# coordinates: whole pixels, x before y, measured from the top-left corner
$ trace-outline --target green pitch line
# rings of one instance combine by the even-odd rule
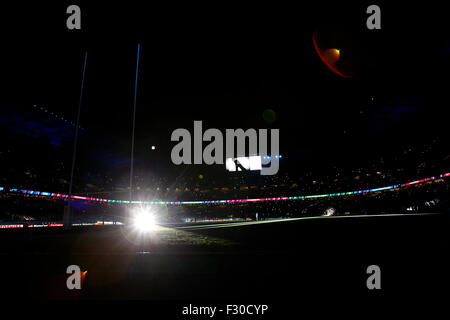
[[[416,216],[435,215],[439,213],[415,213],[413,214],[388,214],[366,215],[359,215],[337,216],[324,216],[306,217],[294,218],[278,219],[258,221],[239,222],[235,223],[231,222],[227,223],[218,223],[205,225],[191,226],[185,226],[175,227],[175,229],[185,230],[204,229],[222,228],[231,227],[236,227],[254,225],[258,224],[277,223],[288,222],[302,220],[325,219],[339,219],[362,218],[384,217],[407,216]]]

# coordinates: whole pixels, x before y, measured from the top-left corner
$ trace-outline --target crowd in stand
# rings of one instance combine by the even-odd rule
[[[399,190],[383,191],[367,194],[353,195],[324,198],[233,203],[218,204],[162,205],[147,207],[151,211],[156,212],[162,221],[169,222],[180,222],[188,219],[192,221],[210,219],[240,218],[253,220],[260,219],[317,216],[323,215],[329,207],[334,208],[337,215],[367,215],[393,213],[438,212],[449,213],[450,187],[450,180],[438,179],[438,180],[410,186]],[[0,223],[15,222],[19,221],[26,222],[35,221],[58,222],[62,220],[63,209],[66,204],[65,200],[22,195],[15,193],[2,192],[0,196],[0,206],[2,210],[0,216]],[[127,204],[88,202],[90,201],[71,201],[74,208],[75,222],[124,221],[131,211],[140,208],[137,204],[131,209]]]
[[[307,195],[353,191],[399,184],[443,173],[450,168],[450,156],[447,151],[445,143],[434,140],[428,144],[418,147],[410,146],[389,157],[378,157],[358,168],[345,168],[335,167],[313,171],[307,171],[294,175],[284,172],[271,176],[243,173],[229,173],[219,176],[190,174],[171,179],[162,173],[148,172],[134,176],[134,192],[137,199],[145,200],[160,199],[165,201],[212,200],[262,197]],[[24,165],[20,160],[8,155],[8,149],[5,154],[0,154],[0,158],[10,158],[10,161],[3,161],[4,174],[0,183],[0,187],[7,187],[61,193],[67,193],[69,180],[68,173],[68,165],[58,159],[57,155],[47,157],[45,162],[37,162],[32,167]],[[76,179],[73,185],[74,194],[87,195],[103,198],[126,199],[129,193],[129,178],[128,174],[118,175],[108,174],[94,169],[83,174],[75,172]]]
[[[241,199],[314,195],[370,189],[404,183],[441,174],[450,171],[450,155],[445,141],[436,139],[423,144],[407,146],[387,156],[377,157],[357,167],[333,167],[307,170],[295,175],[283,170],[272,176],[265,176],[244,172],[226,173],[219,176],[211,174],[184,174],[173,179],[161,172],[138,172],[135,177],[133,194],[135,200],[187,201]],[[254,218],[257,212],[259,217],[321,215],[327,207],[334,206],[339,214],[368,214],[389,212],[446,211],[448,207],[448,181],[436,181],[429,184],[423,184],[397,191],[369,194],[362,196],[337,197],[309,200],[270,201],[253,203],[172,207],[167,209],[167,218],[192,217],[226,217],[233,216]],[[70,151],[70,146],[56,146],[37,140],[29,149],[29,156],[33,161],[23,155],[15,146],[29,143],[29,137],[23,137],[23,141],[18,137],[0,151],[0,164],[3,168],[0,185],[5,190],[0,192],[0,220],[6,221],[36,219],[60,220],[65,201],[53,199],[40,199],[7,193],[8,188],[15,188],[68,194],[70,164],[60,156]],[[125,165],[124,175],[115,174],[109,169],[94,169],[82,172],[76,167],[73,194],[110,199],[129,200],[129,182],[128,169]],[[76,201],[75,210],[82,219],[94,219],[105,216],[117,217],[123,215],[123,207],[113,204],[89,204]],[[46,157],[32,157],[40,153]]]

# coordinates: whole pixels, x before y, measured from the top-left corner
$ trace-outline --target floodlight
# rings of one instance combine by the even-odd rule
[[[149,211],[145,210],[141,210],[136,213],[135,214],[133,224],[136,229],[142,232],[150,232],[154,230],[156,226],[155,219],[154,215]]]

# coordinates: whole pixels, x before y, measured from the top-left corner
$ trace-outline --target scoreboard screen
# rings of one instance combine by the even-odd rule
[[[261,156],[252,156],[248,157],[226,158],[226,168],[227,170],[232,172],[239,171],[252,170],[250,171],[261,170],[262,168],[262,161]]]

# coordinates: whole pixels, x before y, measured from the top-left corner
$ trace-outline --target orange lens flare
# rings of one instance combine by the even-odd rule
[[[339,71],[336,65],[339,60],[340,56],[340,50],[335,48],[331,49],[321,50],[318,45],[316,40],[316,36],[314,33],[313,37],[313,41],[316,51],[321,59],[325,64],[327,67],[340,76],[346,78],[350,78],[351,76],[343,73]]]

